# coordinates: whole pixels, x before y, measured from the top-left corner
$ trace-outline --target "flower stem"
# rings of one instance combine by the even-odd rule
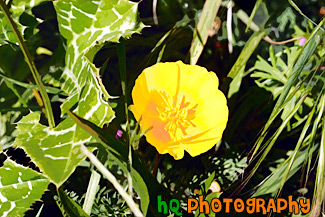
[[[126,119],[126,134],[127,132],[126,141],[129,147],[128,152],[128,170],[129,172],[127,177],[128,179],[128,191],[130,195],[133,195],[133,185],[131,173],[132,167],[132,146],[130,136],[129,116],[128,109],[127,101],[126,86],[126,54],[125,41],[122,37],[119,44],[118,42],[117,46],[118,58],[120,73],[121,81],[122,91],[124,98],[125,115]]]

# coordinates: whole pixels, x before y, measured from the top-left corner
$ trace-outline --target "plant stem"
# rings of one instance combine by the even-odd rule
[[[86,194],[85,199],[83,206],[83,210],[88,214],[90,215],[91,211],[95,198],[97,191],[97,190],[100,180],[101,177],[100,174],[95,171],[95,169],[93,169],[88,186]]]
[[[40,93],[44,103],[45,113],[48,120],[49,126],[50,128],[54,128],[55,124],[52,110],[51,103],[41,79],[31,55],[29,52],[28,48],[23,39],[18,29],[16,24],[12,18],[11,19],[10,13],[6,5],[3,0],[0,0],[0,6],[14,33],[17,39],[26,61],[28,65],[36,83],[40,91]]]
[[[133,185],[131,173],[132,167],[132,146],[130,137],[130,133],[129,118],[127,101],[126,86],[126,56],[125,41],[122,37],[120,41],[120,42],[117,46],[118,58],[120,73],[121,81],[122,91],[124,98],[125,115],[126,119],[126,134],[127,132],[126,141],[129,147],[128,152],[128,170],[129,172],[127,177],[128,179],[128,191],[131,196],[133,195]]]
[[[140,210],[137,205],[133,200],[132,198],[123,188],[118,182],[114,175],[96,158],[84,145],[81,145],[81,149],[82,151],[89,159],[94,165],[113,185],[118,192],[123,198],[126,202],[135,216],[138,217],[142,217],[144,216]]]

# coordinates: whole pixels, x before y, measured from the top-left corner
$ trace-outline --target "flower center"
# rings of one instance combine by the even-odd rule
[[[157,107],[157,109],[159,113],[159,117],[163,122],[167,122],[164,129],[168,131],[173,140],[174,140],[181,139],[176,137],[181,136],[187,136],[186,129],[190,126],[196,127],[196,126],[192,121],[195,117],[196,109],[198,105],[198,104],[195,105],[191,107],[189,102],[185,102],[185,96],[183,95],[180,103],[177,103],[178,99],[173,99],[177,101],[174,105],[168,102],[170,100],[165,100],[164,107]],[[183,133],[180,135],[176,134],[179,132]]]

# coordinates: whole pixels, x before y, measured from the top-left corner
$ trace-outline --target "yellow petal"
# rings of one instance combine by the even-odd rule
[[[215,145],[221,138],[228,119],[228,109],[225,96],[218,88],[219,82],[217,77],[213,72],[209,72],[203,67],[187,65],[179,61],[175,63],[159,63],[144,70],[139,76],[132,91],[132,96],[134,105],[129,106],[139,124],[142,130],[152,129],[145,135],[149,143],[156,147],[157,151],[162,154],[168,153],[176,159],[182,159],[186,150],[192,156],[196,156],[207,151]]]

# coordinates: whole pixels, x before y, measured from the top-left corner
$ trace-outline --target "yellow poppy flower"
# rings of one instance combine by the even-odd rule
[[[145,135],[148,142],[156,148],[160,154],[164,154],[168,153],[176,159],[184,158],[184,149],[193,157],[205,152],[212,148],[221,138],[227,123],[228,117],[228,109],[226,99],[224,95],[218,88],[219,83],[217,77],[214,72],[209,72],[203,67],[192,65],[188,65],[180,61],[174,63],[159,63],[145,69],[139,76],[132,91],[133,104],[130,108],[143,131],[153,127]]]

